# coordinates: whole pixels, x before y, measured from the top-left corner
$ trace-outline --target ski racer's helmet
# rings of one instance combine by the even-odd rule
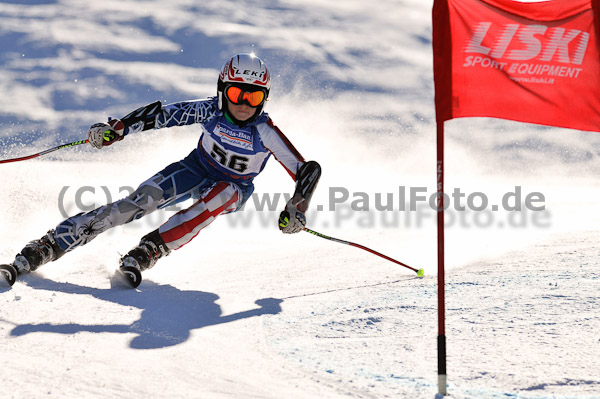
[[[233,92],[238,93],[240,102],[244,102],[257,109],[254,116],[243,123],[248,123],[254,120],[262,111],[269,94],[271,82],[270,79],[270,74],[266,65],[261,59],[253,54],[241,53],[234,56],[225,63],[219,75],[218,82],[218,106],[220,110],[227,112],[227,102],[225,99],[226,91],[233,87],[241,89]],[[253,96],[252,94],[259,91],[263,93]],[[231,99],[231,93],[229,95]]]

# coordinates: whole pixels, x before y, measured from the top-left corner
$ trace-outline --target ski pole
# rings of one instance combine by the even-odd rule
[[[49,153],[55,151],[65,148],[72,147],[77,145],[84,144],[89,142],[89,140],[84,140],[76,141],[71,143],[60,145],[56,147],[28,156],[4,160],[0,160],[0,164],[5,163],[21,161],[35,158]]]
[[[424,269],[417,269],[403,263],[387,256],[364,246],[325,235],[323,234],[307,228],[303,228],[303,230],[313,235],[327,239],[336,242],[348,245],[362,249],[378,256],[407,268],[417,273],[418,277],[424,277]]]

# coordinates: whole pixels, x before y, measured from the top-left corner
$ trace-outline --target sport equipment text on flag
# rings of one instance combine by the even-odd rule
[[[553,0],[544,2],[524,3],[508,0],[435,0],[433,9],[434,71],[437,121],[442,122],[457,117],[490,117],[583,130],[600,131],[600,56],[598,48],[598,15],[600,0]]]
[[[491,117],[581,130],[600,131],[600,59],[599,44],[600,0],[552,0],[541,2],[526,3],[510,0],[433,0],[433,44],[437,143],[436,166],[438,207],[437,218],[438,265],[438,392],[447,395],[445,315],[444,150],[444,121],[461,117]]]

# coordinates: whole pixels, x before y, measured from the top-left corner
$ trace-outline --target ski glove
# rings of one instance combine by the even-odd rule
[[[296,211],[291,211],[285,210],[281,212],[279,219],[279,227],[282,232],[286,234],[293,234],[302,231],[306,224],[306,219],[303,213]]]
[[[106,123],[96,123],[90,127],[88,134],[89,143],[94,147],[98,149],[108,146],[115,142],[123,139],[124,125],[122,121],[118,119],[113,119]]]

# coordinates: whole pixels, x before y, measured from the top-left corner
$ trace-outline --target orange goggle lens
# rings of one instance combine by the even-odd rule
[[[261,90],[250,92],[244,91],[238,87],[231,86],[226,89],[226,95],[229,100],[230,101],[235,104],[241,104],[244,102],[248,103],[252,107],[256,107],[260,105],[264,101],[265,97],[265,93]]]

